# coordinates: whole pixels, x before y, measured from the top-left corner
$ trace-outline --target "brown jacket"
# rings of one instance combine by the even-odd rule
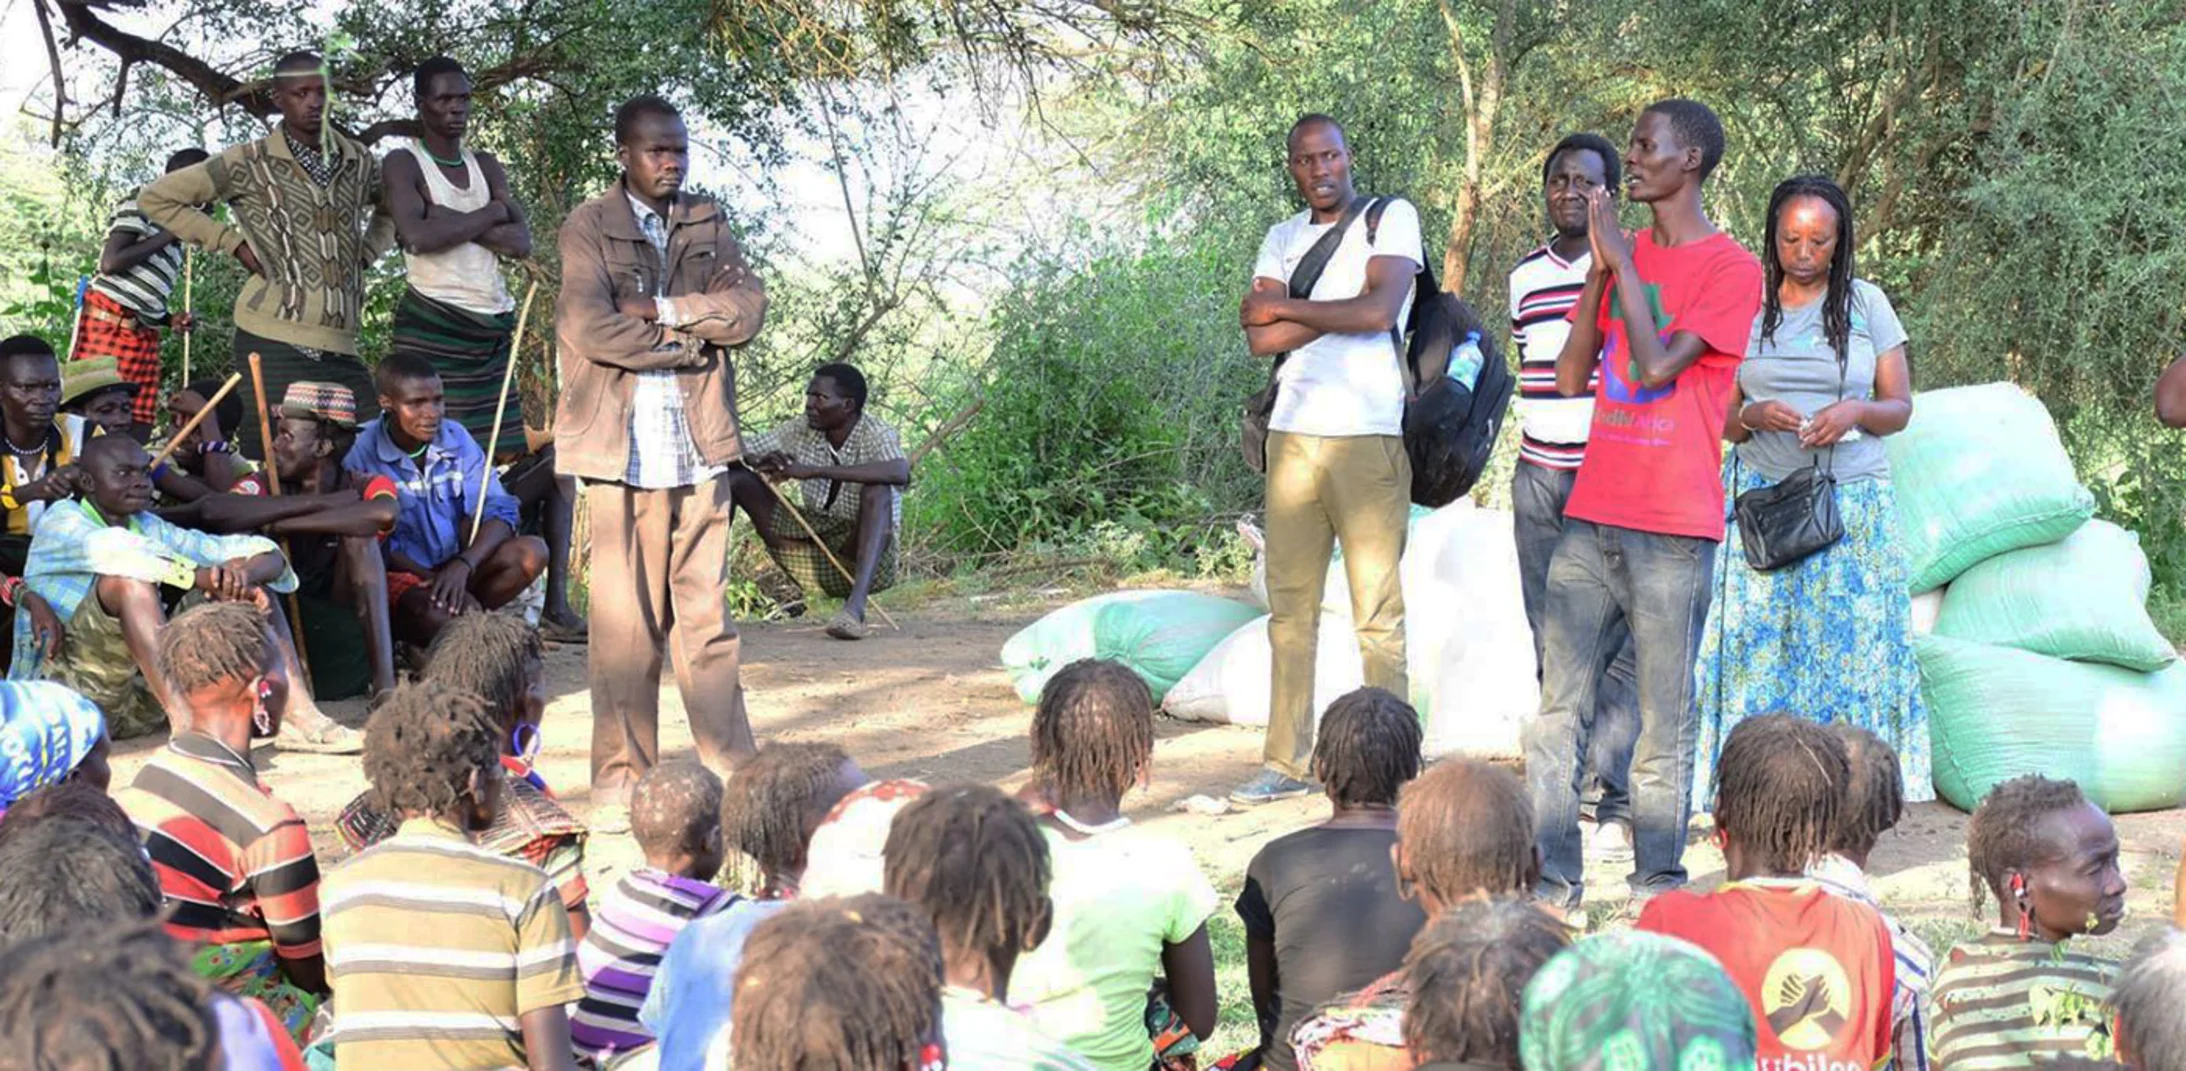
[[[700,455],[708,465],[725,464],[741,456],[731,348],[750,341],[762,327],[767,302],[762,282],[751,271],[723,213],[711,199],[687,193],[678,196],[668,213],[669,241],[665,266],[639,227],[622,182],[578,207],[566,219],[558,235],[563,278],[556,312],[561,384],[555,427],[557,472],[589,480],[620,482],[629,465],[631,408],[637,372],[673,369],[685,400],[686,420]],[[671,329],[617,312],[617,300],[661,295],[671,296],[684,323]]]

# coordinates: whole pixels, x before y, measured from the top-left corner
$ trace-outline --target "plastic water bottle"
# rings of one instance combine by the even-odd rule
[[[1453,349],[1447,368],[1446,376],[1468,392],[1475,387],[1484,362],[1484,358],[1479,345],[1481,337],[1479,331],[1470,331],[1461,343]]]

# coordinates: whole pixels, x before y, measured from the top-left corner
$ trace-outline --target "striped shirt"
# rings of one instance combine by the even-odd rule
[[[135,313],[147,324],[159,324],[168,318],[168,300],[181,276],[184,263],[184,244],[178,241],[171,243],[133,267],[117,273],[98,273],[90,287]],[[140,239],[161,233],[159,228],[143,215],[134,195],[117,208],[110,223],[109,234],[124,233]]]
[[[525,1068],[521,1016],[583,998],[568,917],[552,885],[538,868],[479,848],[454,828],[427,819],[409,819],[396,835],[331,871],[325,882],[325,932],[329,977],[338,995],[331,1034],[337,1068],[469,1071]]]
[[[1892,1004],[1893,1026],[1893,1054],[1886,1067],[1900,1071],[1929,1071],[1930,1038],[1927,1009],[1934,970],[1934,956],[1928,945],[1885,910],[1871,891],[1866,874],[1842,856],[1832,853],[1809,869],[1808,876],[1828,891],[1874,908],[1880,914],[1891,938],[1895,964],[1895,987]]]
[[[1516,404],[1521,418],[1520,459],[1555,470],[1576,470],[1583,458],[1592,420],[1592,394],[1600,378],[1597,370],[1585,397],[1564,397],[1556,387],[1556,361],[1570,332],[1569,314],[1582,292],[1591,257],[1589,253],[1567,263],[1556,254],[1552,244],[1545,244],[1520,260],[1509,276],[1513,342],[1520,354]]]
[[[720,912],[738,900],[734,894],[711,883],[644,867],[625,875],[602,899],[590,930],[576,952],[587,993],[572,1018],[572,1037],[578,1052],[599,1061],[652,1041],[654,1036],[638,1022],[638,1012],[651,988],[656,970],[669,944],[691,921]]]
[[[292,808],[259,784],[249,760],[208,735],[186,731],[176,733],[165,749],[155,754],[116,799],[138,828],[172,911],[166,929],[180,941],[222,944],[268,941],[283,958],[307,958],[320,955],[319,872],[305,823]]]
[[[2111,995],[2117,965],[2096,956],[2037,939],[2022,941],[2010,930],[1998,929],[1953,948],[1936,976],[1933,991],[1932,1061],[1944,1071],[1991,1071],[2034,1067],[2055,1057],[2071,1055],[2106,1060],[2112,1055],[2108,1016],[2104,1008]]]

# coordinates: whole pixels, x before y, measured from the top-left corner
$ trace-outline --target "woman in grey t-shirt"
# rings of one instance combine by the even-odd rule
[[[1900,755],[1907,800],[1932,800],[1928,730],[1911,643],[1907,571],[1882,437],[1903,430],[1913,413],[1905,331],[1884,292],[1853,274],[1854,233],[1845,193],[1825,176],[1800,176],[1782,182],[1771,197],[1763,256],[1768,292],[1737,380],[1725,437],[1736,445],[1723,466],[1728,496],[1774,484],[1802,468],[1818,464],[1835,476],[1843,540],[1775,572],[1755,572],[1746,562],[1734,520],[1718,553],[1715,591],[1701,647],[1696,682],[1701,731],[1694,789],[1696,809],[1706,810],[1721,743],[1741,718],[1765,713],[1794,713],[1822,722],[1847,721],[1877,733]]]

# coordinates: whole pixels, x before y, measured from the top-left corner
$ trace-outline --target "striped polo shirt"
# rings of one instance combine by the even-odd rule
[[[1990,1071],[2035,1067],[2058,1056],[2111,1057],[2107,1008],[2118,967],[2095,955],[2038,939],[2022,941],[2010,930],[1997,929],[1952,949],[1935,977],[1932,995],[1935,1011],[1931,1032],[1931,1064],[1952,1071]]]
[[[555,888],[537,867],[476,847],[456,828],[429,819],[411,818],[391,837],[330,872],[324,883],[325,937],[330,980],[337,994],[331,1035],[338,1069],[523,1069],[526,1065],[520,1018],[528,1013],[583,998],[569,921]]]
[[[259,784],[249,760],[207,734],[176,732],[165,749],[155,754],[116,799],[137,826],[172,911],[166,929],[179,940],[220,945],[270,940],[279,956],[305,959],[320,954],[319,872],[306,825],[294,810]]]
[[[690,921],[722,911],[739,899],[733,893],[707,882],[645,866],[624,876],[602,899],[589,931],[577,950],[578,964],[588,992],[570,1021],[576,1050],[599,1061],[650,1042],[654,1036],[638,1022],[638,1016],[666,948]]]
[[[1551,469],[1576,470],[1583,458],[1592,420],[1592,393],[1599,380],[1598,370],[1590,382],[1588,396],[1564,397],[1556,387],[1556,361],[1570,332],[1568,317],[1582,291],[1591,259],[1590,254],[1568,262],[1557,256],[1551,244],[1545,244],[1520,260],[1509,276],[1513,342],[1520,354],[1516,402],[1521,421],[1520,459]]]
[[[90,287],[140,316],[143,321],[156,324],[168,319],[168,302],[182,274],[185,252],[183,242],[173,242],[126,271],[114,273],[98,273]],[[109,233],[126,233],[136,240],[156,234],[159,230],[139,209],[133,196],[117,208],[110,223]]]

